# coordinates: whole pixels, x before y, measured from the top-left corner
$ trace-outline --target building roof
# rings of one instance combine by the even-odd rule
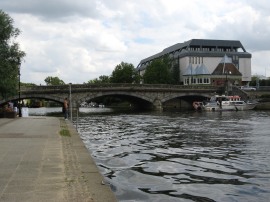
[[[246,57],[251,58],[251,54],[247,52],[239,40],[222,40],[200,39],[192,39],[190,40],[182,43],[178,43],[168,47],[163,50],[163,51],[151,56],[144,59],[140,61],[137,68],[141,69],[141,65],[143,70],[149,61],[150,62],[154,59],[158,58],[164,55],[169,55],[175,57],[173,58],[179,57],[183,57],[191,55],[193,56],[208,57],[222,57],[223,54],[224,56],[224,52],[228,52],[228,54],[236,54],[242,57]],[[243,50],[238,52],[238,49],[242,49]]]
[[[232,63],[232,59],[230,58],[225,54],[221,61],[219,62],[224,64],[225,63]]]
[[[201,64],[197,70],[196,74],[197,72],[197,75],[209,75],[210,73],[207,67],[203,64]]]
[[[184,76],[191,75],[210,75],[210,74],[207,67],[203,64],[199,65],[194,69],[192,66],[192,64],[189,64],[184,73],[183,74]]]
[[[195,73],[195,71],[194,71],[191,63],[190,62],[184,73],[182,74],[185,75],[194,75]]]
[[[239,48],[243,49],[244,52],[246,52],[245,48],[243,46],[240,41],[230,40],[219,40],[201,39],[192,39],[183,43],[178,43],[169,47],[164,49],[161,53],[166,54],[172,52],[176,50],[179,50],[185,47],[218,47]]]
[[[212,75],[229,75],[242,76],[242,74],[240,72],[232,62],[229,62],[228,57],[225,55],[220,62],[216,68],[213,72]]]

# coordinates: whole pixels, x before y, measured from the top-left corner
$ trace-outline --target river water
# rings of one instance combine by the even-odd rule
[[[118,200],[122,202],[135,201],[219,201],[251,201],[269,202],[270,196],[270,111],[239,111],[237,112],[223,112],[199,113],[191,112],[167,113],[99,114],[88,113],[79,119],[78,130],[85,144],[105,178],[105,182],[110,185]]]

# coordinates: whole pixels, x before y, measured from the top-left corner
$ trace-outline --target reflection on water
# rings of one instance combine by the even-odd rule
[[[80,119],[79,131],[83,140],[90,151],[100,169],[110,184],[119,201],[269,201],[270,195],[270,159],[269,155],[270,147],[270,112],[247,111],[247,112],[205,113],[157,114],[146,114],[90,115]]]
[[[63,115],[62,112],[62,108],[60,107],[53,107],[49,108],[43,107],[39,107],[41,108],[29,108],[29,116],[58,116]],[[105,113],[112,112],[112,109],[108,108],[79,108],[80,115],[86,116],[90,113]],[[76,113],[76,111],[75,111],[72,113]]]
[[[62,108],[60,107],[53,107],[49,108],[43,107],[39,107],[41,108],[30,108],[28,109],[29,115],[30,116],[43,116],[52,115],[56,114],[54,115],[60,115],[58,114],[62,113]]]

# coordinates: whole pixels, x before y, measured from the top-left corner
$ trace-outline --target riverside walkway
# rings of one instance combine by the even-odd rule
[[[103,179],[98,169],[75,129],[70,122],[61,118],[51,117],[26,117],[28,118],[5,119],[0,119],[0,201],[7,202],[25,201],[30,202],[40,202],[44,201],[57,202],[112,202],[117,201],[114,194],[108,185],[103,185],[102,181]],[[68,129],[71,135],[67,136],[60,135],[60,131],[63,131]]]

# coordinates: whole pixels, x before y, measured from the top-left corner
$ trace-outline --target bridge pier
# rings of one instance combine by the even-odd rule
[[[155,112],[156,111],[162,112],[163,111],[163,107],[162,103],[159,99],[155,99],[157,100],[154,100],[153,104]]]

